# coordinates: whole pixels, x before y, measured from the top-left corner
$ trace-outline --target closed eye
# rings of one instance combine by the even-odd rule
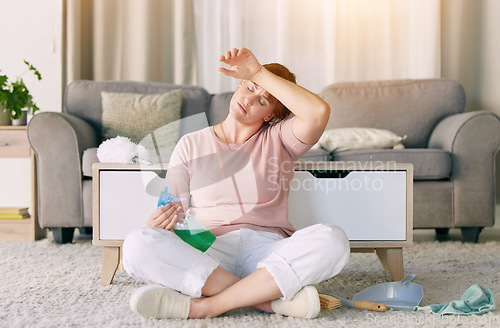
[[[265,106],[271,102],[264,96],[260,96],[262,97],[259,97],[259,103],[261,106]],[[255,90],[256,89],[256,85],[254,83],[250,82],[247,87],[248,90],[253,93]]]

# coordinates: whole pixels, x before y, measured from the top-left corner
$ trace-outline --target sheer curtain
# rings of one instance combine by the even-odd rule
[[[244,46],[252,50],[262,63],[279,62],[287,66],[298,76],[298,83],[315,92],[332,82],[383,79],[440,77],[440,15],[441,1],[431,0],[198,0],[66,0],[66,82],[76,79],[158,81],[201,85],[212,93],[234,90],[237,82],[218,73],[218,57],[227,49]]]
[[[66,64],[66,84],[76,79],[109,80],[160,81],[182,84],[196,84],[197,80],[196,51],[192,2],[183,0],[65,0]]]
[[[339,81],[350,81],[405,78],[431,78],[440,76],[440,1],[432,0],[245,0],[238,1],[223,0],[194,0],[195,29],[198,54],[198,83],[211,92],[217,92],[233,90],[237,82],[222,76],[217,72],[219,55],[227,49],[244,46],[252,50],[262,63],[281,62],[297,74],[299,84],[317,93],[327,84]]]

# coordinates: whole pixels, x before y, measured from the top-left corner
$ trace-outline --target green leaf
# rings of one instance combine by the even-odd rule
[[[42,78],[42,77],[38,70],[31,64],[26,60],[24,60],[24,62],[27,66],[28,64],[29,70],[33,71],[36,76],[37,76],[38,80],[41,80]]]
[[[29,103],[29,98],[30,96],[28,90],[25,85],[22,79],[17,81],[12,84],[12,92],[6,96],[4,107],[10,110],[10,114],[12,119],[18,119],[22,114],[22,109],[26,107]]]
[[[6,86],[8,78],[6,75],[0,75],[0,89],[1,89],[5,88],[3,87]]]

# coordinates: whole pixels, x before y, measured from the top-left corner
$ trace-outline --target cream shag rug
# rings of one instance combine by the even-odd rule
[[[0,242],[0,327],[208,327],[375,327],[399,326],[404,327],[451,327],[455,326],[470,327],[500,327],[500,309],[481,316],[439,316],[416,312],[400,312],[392,310],[382,313],[353,309],[340,309],[329,311],[322,311],[318,318],[311,320],[299,319],[263,313],[249,308],[232,311],[214,319],[192,320],[158,320],[141,318],[129,310],[128,303],[131,292],[140,285],[123,272],[117,272],[112,285],[104,287],[100,285],[102,257],[102,248],[93,246],[89,240],[78,240],[75,244],[58,245],[50,238],[35,242]],[[500,259],[500,240],[477,244],[463,244],[456,241],[415,243],[412,247],[404,250],[405,273],[415,273],[418,277],[413,281],[423,286],[424,296],[420,305],[446,303],[459,298],[474,282],[492,290],[495,300],[500,303],[500,283],[499,279]],[[356,292],[373,285],[389,281],[389,274],[384,272],[375,254],[356,254],[352,254],[349,263],[339,275],[318,285],[319,291],[332,293],[350,299]]]

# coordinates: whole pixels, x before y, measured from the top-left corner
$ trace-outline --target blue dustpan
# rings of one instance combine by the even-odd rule
[[[413,311],[415,307],[419,305],[423,295],[423,290],[420,285],[411,282],[417,275],[412,274],[401,280],[402,281],[382,283],[365,289],[355,294],[353,298],[354,301],[364,301],[384,304],[389,308],[396,310],[400,310]]]

